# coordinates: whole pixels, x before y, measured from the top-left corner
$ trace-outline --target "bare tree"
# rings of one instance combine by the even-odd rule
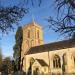
[[[69,36],[73,36],[75,33],[75,0],[55,0],[55,4],[56,4],[58,10],[57,11],[57,18],[54,19],[51,15],[48,19],[49,24],[50,22],[50,27],[54,30],[56,31],[54,32],[60,32],[62,34],[68,34]]]

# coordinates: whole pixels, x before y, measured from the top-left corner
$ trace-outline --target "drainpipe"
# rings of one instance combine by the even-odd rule
[[[49,62],[48,71],[48,75],[52,74],[51,73],[50,68],[50,61],[49,50],[48,52],[48,58]]]
[[[65,75],[66,70],[65,67],[65,62],[66,64],[65,58],[66,54],[65,52],[62,56],[62,62],[63,60],[62,65],[62,75]]]

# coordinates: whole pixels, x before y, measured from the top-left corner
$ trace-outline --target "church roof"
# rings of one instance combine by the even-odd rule
[[[36,59],[39,63],[41,66],[48,66],[48,65],[44,60],[40,59]]]
[[[26,54],[28,54],[26,55],[38,53],[50,51],[58,50],[62,49],[75,47],[75,40],[69,39],[71,40],[66,40],[52,43],[42,45],[33,47],[30,48]]]

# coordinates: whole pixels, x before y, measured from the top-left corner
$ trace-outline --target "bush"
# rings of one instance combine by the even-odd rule
[[[26,73],[22,71],[18,71],[13,74],[15,75],[26,75]]]

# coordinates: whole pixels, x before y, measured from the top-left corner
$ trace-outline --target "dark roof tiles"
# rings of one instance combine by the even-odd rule
[[[44,52],[49,51],[58,50],[68,48],[75,47],[75,40],[71,40],[73,39],[69,40],[66,40],[52,43],[42,45],[38,46],[32,47],[28,50],[27,54],[32,54]]]
[[[39,63],[41,66],[48,66],[48,65],[44,60],[40,59],[36,59]]]

